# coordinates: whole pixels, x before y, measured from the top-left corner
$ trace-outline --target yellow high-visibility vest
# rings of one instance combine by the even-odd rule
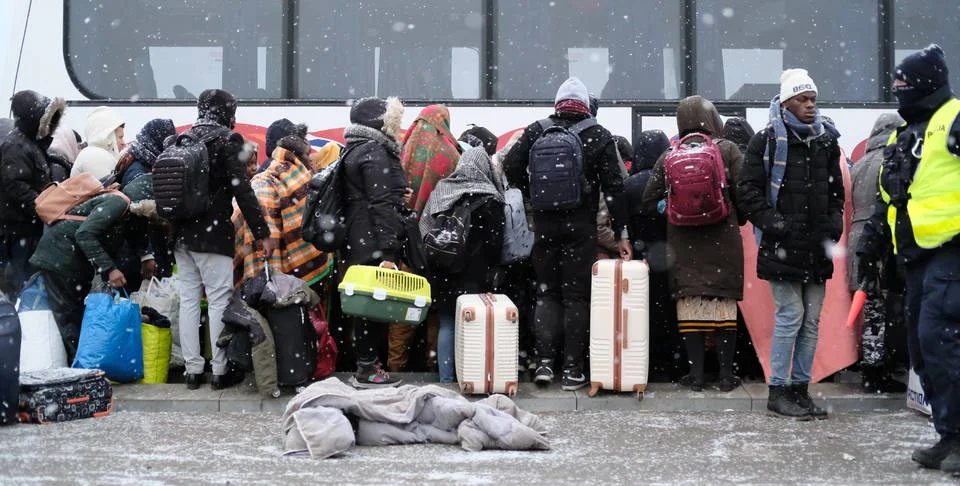
[[[925,131],[920,161],[912,182],[908,188],[907,210],[917,245],[922,248],[931,249],[936,248],[951,240],[960,233],[960,158],[952,154],[947,147],[949,131],[954,121],[960,113],[960,100],[953,98],[938,109],[931,118]],[[889,204],[891,199],[880,183],[881,196],[888,205],[887,215],[895,251],[897,246],[895,229],[897,214],[897,208]],[[893,134],[889,143],[895,143],[897,135]]]

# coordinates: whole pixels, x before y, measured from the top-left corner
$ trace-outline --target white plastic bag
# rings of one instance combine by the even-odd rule
[[[18,315],[21,327],[20,373],[68,367],[67,358],[60,332],[52,312],[48,310],[21,311]]]
[[[151,280],[142,282],[140,290],[131,294],[131,299],[142,307],[151,307],[170,321],[173,340],[170,364],[172,367],[185,365],[180,345],[179,326],[179,298],[176,278],[165,278],[161,281],[154,276]]]

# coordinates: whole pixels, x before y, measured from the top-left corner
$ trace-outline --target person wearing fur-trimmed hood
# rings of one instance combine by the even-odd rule
[[[34,271],[28,262],[42,234],[43,225],[35,213],[35,200],[44,187],[51,182],[50,170],[46,154],[66,107],[63,98],[50,99],[36,92],[27,90],[18,92],[11,98],[11,108],[14,119],[14,129],[9,132],[0,144],[0,208],[0,262],[1,270],[12,272],[12,278],[21,285]]]
[[[397,97],[385,98],[366,98],[356,101],[350,112],[351,125],[344,130],[346,145],[343,153],[344,215],[348,224],[346,248],[344,256],[347,265],[382,265],[396,269],[404,238],[403,211],[411,193],[408,182],[400,162],[399,139],[403,106]],[[382,370],[379,360],[380,351],[384,345],[380,329],[385,325],[358,318],[352,318],[358,371],[351,381],[354,386],[366,388],[398,385],[402,381]]]

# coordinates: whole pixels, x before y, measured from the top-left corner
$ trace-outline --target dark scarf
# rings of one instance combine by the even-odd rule
[[[898,111],[902,118],[910,124],[928,121],[937,110],[945,103],[953,97],[950,87],[946,85],[927,95],[917,98],[911,96],[917,92],[906,89],[895,89],[894,92],[898,99],[900,104]]]

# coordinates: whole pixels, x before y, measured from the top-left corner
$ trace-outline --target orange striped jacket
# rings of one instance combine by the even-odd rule
[[[331,274],[333,262],[332,255],[320,251],[302,238],[301,229],[312,175],[307,167],[288,150],[279,147],[274,150],[272,160],[267,169],[251,178],[251,184],[257,196],[270,231],[270,236],[277,243],[275,251],[269,257],[271,269],[300,278],[310,285]],[[263,260],[255,253],[253,236],[236,205],[232,219],[237,232],[234,271],[236,284],[263,271]]]

